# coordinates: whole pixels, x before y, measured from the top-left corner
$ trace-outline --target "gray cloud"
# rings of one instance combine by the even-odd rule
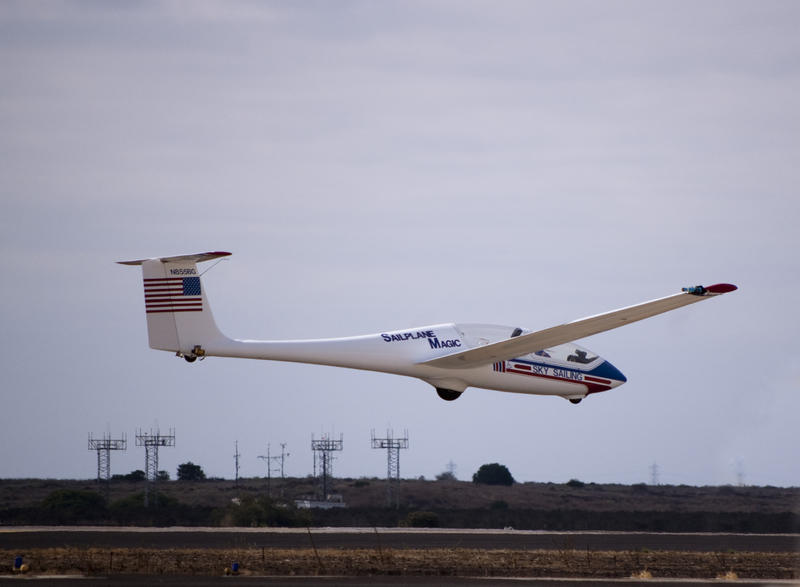
[[[86,432],[176,426],[179,445],[162,459],[166,469],[192,459],[213,475],[232,475],[232,444],[238,438],[247,476],[260,474],[264,444],[290,443],[292,475],[311,472],[310,435],[332,430],[345,434],[345,451],[336,465],[339,475],[383,475],[384,457],[368,448],[369,429],[409,428],[412,447],[404,457],[402,474],[434,476],[452,458],[465,478],[485,461],[504,461],[521,480],[642,481],[655,460],[665,482],[724,483],[737,480],[730,463],[742,462],[748,482],[795,486],[799,480],[791,464],[800,368],[792,351],[796,326],[798,182],[798,48],[795,4],[705,3],[448,3],[153,3],[134,7],[70,2],[39,5],[6,2],[0,10],[0,213],[3,394],[1,476],[91,477],[95,463],[84,447]],[[320,367],[215,359],[190,366],[147,348],[139,274],[113,260],[205,250],[231,249],[236,255],[205,276],[218,323],[231,336],[269,338],[350,335],[452,320],[546,326],[670,293],[683,285],[724,280],[740,284],[740,292],[584,341],[628,374],[629,384],[574,407],[560,400],[473,390],[447,405],[419,381]],[[142,466],[143,455],[131,450],[113,462],[118,473]]]

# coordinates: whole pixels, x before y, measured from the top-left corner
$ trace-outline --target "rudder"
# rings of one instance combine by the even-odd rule
[[[142,265],[146,316],[148,329],[149,346],[154,349],[172,351],[190,360],[203,355],[202,349],[210,343],[226,339],[215,323],[197,268],[197,263],[231,255],[226,252],[210,252],[196,254],[118,262],[127,265]]]

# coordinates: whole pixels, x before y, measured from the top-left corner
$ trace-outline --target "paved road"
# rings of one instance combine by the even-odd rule
[[[159,528],[50,527],[46,528],[0,527],[0,549],[15,550],[67,546],[78,547],[130,548],[307,548],[313,545],[318,548],[389,548],[412,549],[451,548],[543,550],[577,549],[585,550],[625,551],[642,549],[709,552],[739,551],[764,552],[800,552],[800,534],[696,534],[611,532],[561,532],[466,530],[442,530],[314,528],[310,532],[305,529]]]

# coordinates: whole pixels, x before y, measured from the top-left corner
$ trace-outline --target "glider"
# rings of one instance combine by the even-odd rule
[[[613,389],[626,382],[626,377],[608,361],[573,341],[736,290],[736,285],[726,284],[687,287],[672,295],[537,331],[510,326],[455,323],[438,324],[352,337],[323,339],[263,341],[230,339],[220,332],[213,317],[197,268],[197,263],[229,256],[228,252],[203,253],[118,262],[125,265],[142,266],[149,347],[176,353],[190,363],[209,356],[246,358],[318,364],[389,373],[418,378],[432,385],[443,400],[456,400],[467,387],[474,387],[507,392],[560,396],[576,404],[588,395]]]

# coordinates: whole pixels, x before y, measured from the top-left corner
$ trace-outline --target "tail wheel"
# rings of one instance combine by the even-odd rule
[[[573,404],[577,405],[578,404],[582,401],[582,398],[569,398],[569,401]]]
[[[463,394],[460,392],[444,388],[437,387],[436,390],[439,397],[446,401],[453,401],[459,398]]]

